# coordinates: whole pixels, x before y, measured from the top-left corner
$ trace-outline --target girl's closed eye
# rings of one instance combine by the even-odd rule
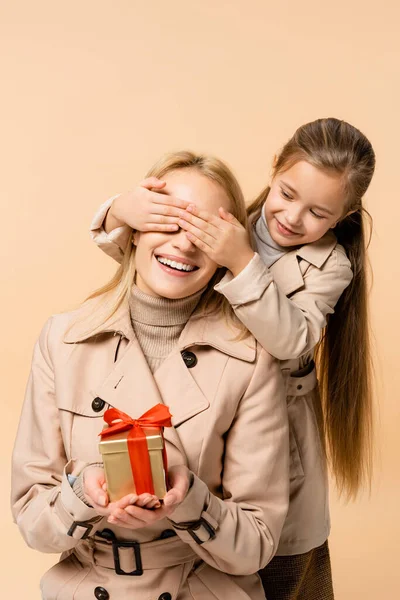
[[[310,210],[311,214],[315,217],[319,219],[323,219],[326,218],[326,217],[317,213],[315,213],[311,208]]]
[[[281,194],[285,199],[289,200],[293,200],[293,197],[289,194],[282,188],[281,189]]]

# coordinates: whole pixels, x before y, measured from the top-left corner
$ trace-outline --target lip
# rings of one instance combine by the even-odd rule
[[[174,277],[181,278],[187,277],[196,273],[198,269],[191,271],[181,271],[173,269],[168,266],[161,263],[157,260],[157,257],[167,258],[176,262],[180,262],[184,264],[189,264],[192,266],[198,267],[193,261],[189,261],[185,258],[175,256],[171,255],[162,254],[158,254],[153,256],[159,268],[169,275]]]
[[[275,218],[277,225],[278,232],[282,235],[286,237],[290,237],[302,235],[299,233],[297,233],[291,230],[285,226],[275,217]]]

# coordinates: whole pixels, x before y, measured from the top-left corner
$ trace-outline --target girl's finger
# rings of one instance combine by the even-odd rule
[[[189,206],[190,202],[167,194],[161,193],[154,193],[152,196],[152,202],[160,206],[166,205],[170,207],[180,208],[181,209],[185,209]]]
[[[150,231],[161,232],[175,232],[179,230],[179,225],[176,223],[165,224],[155,223],[148,223],[142,227],[140,231],[146,232]]]
[[[220,207],[219,210],[219,214],[221,218],[230,223],[237,226],[242,227],[243,227],[239,221],[229,212],[227,211],[222,207]]]
[[[196,236],[189,232],[186,232],[186,235],[190,242],[206,254],[212,258],[209,253],[213,250],[212,249],[200,239],[196,237]]]
[[[145,179],[139,184],[139,185],[149,190],[156,189],[162,189],[166,186],[166,182],[155,177],[150,177]]]
[[[160,216],[167,217],[177,218],[181,217],[184,212],[185,212],[185,208],[178,207],[168,204],[163,204],[152,202],[149,205],[149,210],[150,214],[155,216],[156,218]]]
[[[194,225],[193,225],[182,219],[181,218],[178,222],[179,227],[184,230],[190,233],[207,245],[208,245],[210,250],[212,250],[215,243],[218,239],[201,229]]]
[[[216,227],[213,222],[205,220],[192,214],[187,211],[185,211],[178,222],[179,226],[181,221],[189,223],[201,231],[207,234],[213,238],[218,239],[221,232],[221,228]]]
[[[181,209],[173,209],[175,210],[177,214],[173,215],[162,214],[160,213],[150,212],[149,216],[148,217],[148,222],[151,223],[166,224],[177,223],[179,219],[180,217],[181,219]]]
[[[195,218],[197,217],[202,220],[212,225],[218,229],[220,229],[224,224],[219,216],[217,216],[209,212],[204,210],[200,210],[196,205],[190,204],[187,208],[185,212],[190,214]],[[187,216],[185,215],[184,219]]]

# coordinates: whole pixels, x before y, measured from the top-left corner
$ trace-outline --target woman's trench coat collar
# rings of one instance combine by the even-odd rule
[[[221,315],[204,316],[194,313],[183,330],[178,342],[178,347],[180,351],[196,345],[213,347],[225,354],[249,362],[254,362],[256,355],[256,343],[252,335],[242,341],[237,341],[238,332],[228,325]],[[88,302],[75,312],[76,318],[73,319],[73,323],[64,336],[63,340],[66,344],[84,342],[98,335],[107,333],[121,335],[131,342],[135,337],[130,317],[129,307],[127,303],[122,304],[113,316],[107,320],[102,326],[87,336],[87,323],[81,318],[86,314],[92,300]]]

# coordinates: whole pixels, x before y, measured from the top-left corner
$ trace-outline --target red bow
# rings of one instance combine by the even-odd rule
[[[137,495],[147,492],[154,495],[154,490],[149,456],[146,437],[144,432],[143,427],[155,427],[160,428],[172,426],[170,412],[167,406],[162,404],[158,404],[145,413],[138,419],[133,419],[125,413],[115,408],[108,409],[104,414],[104,419],[109,426],[99,434],[102,439],[114,434],[129,431],[127,438],[128,449]],[[163,452],[165,468],[166,468],[166,454],[165,447]]]

